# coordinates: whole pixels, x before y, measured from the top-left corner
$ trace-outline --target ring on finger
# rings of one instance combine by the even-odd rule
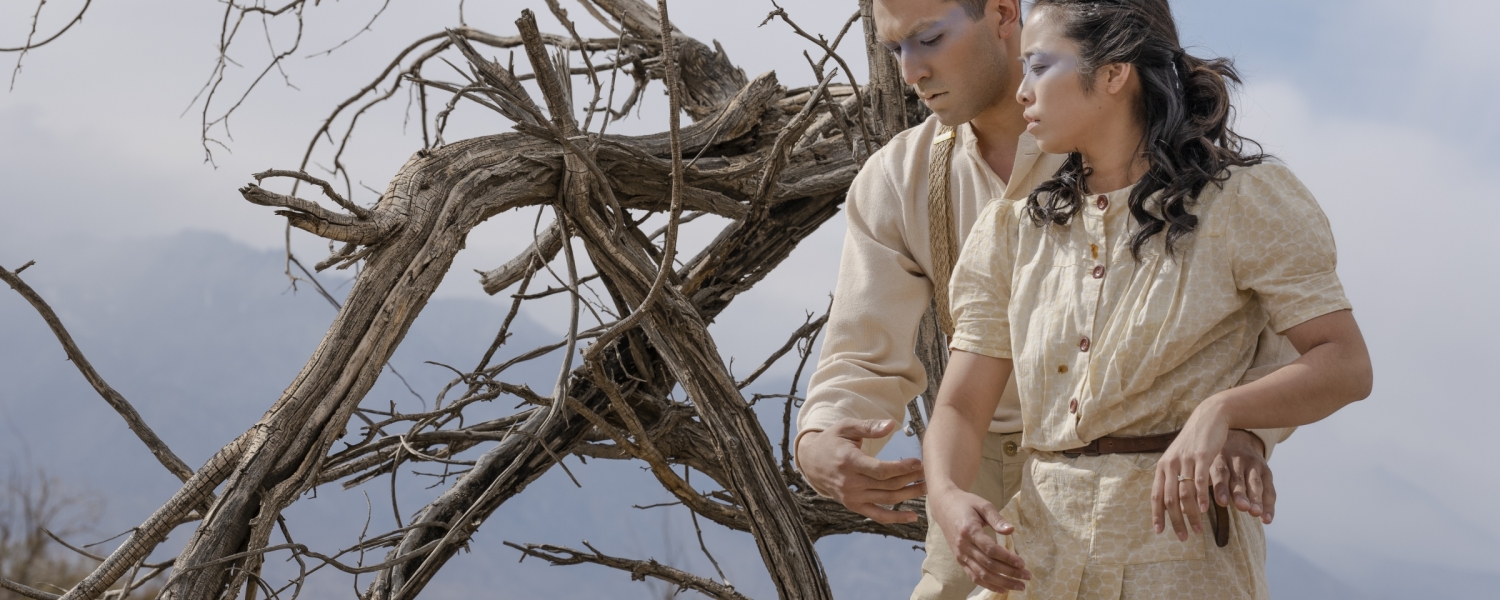
[[[1196,478],[1183,475],[1178,475],[1177,480],[1179,484],[1185,482],[1196,482]]]

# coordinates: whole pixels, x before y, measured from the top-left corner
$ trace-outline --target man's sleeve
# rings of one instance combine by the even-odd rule
[[[907,246],[901,199],[883,172],[884,166],[872,160],[851,185],[846,205],[847,228],[837,282],[818,366],[810,381],[808,397],[798,416],[798,440],[808,432],[825,430],[841,419],[890,419],[902,424],[906,404],[926,388],[926,374],[914,351],[919,321],[931,300],[932,286]],[[890,439],[867,439],[861,449],[873,457]]]

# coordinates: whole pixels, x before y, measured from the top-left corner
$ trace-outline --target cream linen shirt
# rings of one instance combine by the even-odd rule
[[[933,271],[928,216],[928,171],[933,140],[943,127],[935,116],[899,134],[869,159],[852,183],[845,204],[847,226],[837,283],[818,365],[810,381],[807,399],[798,415],[798,434],[827,429],[842,418],[904,420],[905,405],[927,388],[927,376],[915,353],[918,325],[934,294],[928,274]],[[984,206],[992,199],[1014,194],[1025,195],[1055,173],[1065,157],[1040,153],[1032,137],[1023,133],[1008,187],[981,157],[971,126],[963,124],[955,128],[956,141],[950,163],[950,194],[960,248]],[[990,426],[991,432],[1012,433],[1021,431],[1019,400],[1012,385],[1004,394]],[[865,441],[861,449],[874,457],[890,437]]]
[[[845,204],[847,227],[835,292],[818,364],[809,384],[808,396],[798,415],[798,435],[827,429],[842,418],[905,420],[905,405],[928,386],[925,372],[915,353],[918,325],[932,299],[932,262],[928,215],[928,172],[933,141],[943,127],[935,116],[899,134],[869,159],[852,183]],[[954,205],[957,239],[961,248],[984,207],[994,198],[1022,199],[1056,172],[1066,157],[1041,153],[1031,135],[1022,133],[1008,185],[1000,180],[981,156],[971,126],[963,124],[955,128],[956,139],[950,166],[950,199]],[[1020,406],[1013,377],[1002,396],[988,430],[995,433],[1021,432]],[[1283,337],[1267,335],[1253,376],[1296,359],[1297,353]],[[1269,454],[1292,430],[1257,430]],[[860,448],[873,457],[890,439],[868,439]]]
[[[1022,446],[1031,450],[1018,495],[1002,512],[1018,529],[1008,540],[1025,560],[1035,577],[1021,598],[1265,598],[1264,540],[1258,519],[1231,509],[1231,544],[1221,549],[1212,543],[1210,529],[1182,544],[1171,532],[1154,535],[1149,501],[1157,453],[1067,457],[1059,453],[1105,436],[1146,436],[1179,430],[1201,400],[1250,378],[1264,329],[1280,332],[1321,315],[1350,308],[1335,271],[1336,251],[1327,219],[1307,189],[1283,166],[1271,163],[1233,170],[1222,188],[1209,184],[1191,211],[1200,219],[1196,232],[1178,242],[1174,256],[1164,252],[1164,233],[1152,237],[1135,260],[1128,243],[1136,225],[1128,206],[1129,189],[1088,197],[1069,225],[1033,226],[1023,213],[1024,201],[997,201],[986,208],[967,241],[952,278],[952,308],[957,328],[951,348],[1014,361],[1024,427]]]

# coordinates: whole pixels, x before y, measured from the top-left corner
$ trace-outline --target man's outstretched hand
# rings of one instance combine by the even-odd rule
[[[830,496],[852,511],[881,523],[907,523],[917,521],[916,512],[891,510],[884,507],[927,494],[920,459],[908,458],[897,461],[882,461],[868,456],[860,450],[865,439],[884,437],[893,433],[898,424],[894,421],[842,419],[826,430],[807,433],[799,439],[796,450],[798,462],[804,475],[815,488]]]
[[[1271,471],[1265,459],[1264,444],[1258,436],[1243,430],[1231,430],[1221,453],[1215,460],[1210,471],[1214,496],[1220,505],[1233,507],[1261,519],[1264,524],[1269,524],[1273,521],[1276,497]]]

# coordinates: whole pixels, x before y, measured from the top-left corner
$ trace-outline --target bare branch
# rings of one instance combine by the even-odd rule
[[[27,300],[42,317],[62,345],[69,359],[100,396],[124,419],[128,427],[140,439],[167,470],[184,482],[193,476],[193,470],[182,461],[150,427],[131,404],[102,378],[83,354],[56,314],[41,296],[16,274],[0,266],[0,278]],[[34,263],[28,263],[22,270]]]
[[[70,28],[80,22],[90,7],[92,0],[85,0],[84,6],[79,11],[64,27],[57,32],[43,40],[38,42],[32,42],[32,37],[29,36],[27,43],[21,46],[13,47],[0,47],[0,52],[22,52],[41,47],[57,39],[63,34],[67,32]],[[45,2],[39,2],[37,13],[40,12],[41,7]],[[35,17],[34,18],[32,32],[34,36],[35,26]]]
[[[746,596],[739,593],[731,586],[718,583],[659,563],[654,560],[644,561],[612,557],[601,553],[586,541],[582,542],[593,552],[582,552],[564,547],[542,544],[532,544],[520,545],[506,540],[505,544],[521,552],[526,556],[533,556],[545,560],[554,565],[573,565],[585,563],[597,564],[630,572],[633,580],[643,580],[648,576],[677,585],[680,591],[690,589],[721,600],[749,600]]]
[[[44,592],[6,579],[0,578],[0,588],[4,589],[31,599],[38,600],[56,600],[62,597],[60,595]]]
[[[295,171],[271,169],[251,175],[258,183],[269,177],[286,177],[313,184],[321,188],[327,196],[336,203],[352,213],[361,220],[369,219],[372,215],[368,210],[340,196],[327,181],[312,176],[303,171]]]
[[[38,0],[37,8],[32,17],[30,30],[25,43],[21,46],[10,48],[0,47],[0,52],[20,52],[13,70],[9,89],[14,90],[15,83],[22,69],[22,62],[29,51],[47,44],[64,34],[74,25],[80,22],[91,5],[92,0],[85,0],[84,6],[80,9],[76,16],[56,33],[39,42],[34,41],[41,11],[47,0]]]

